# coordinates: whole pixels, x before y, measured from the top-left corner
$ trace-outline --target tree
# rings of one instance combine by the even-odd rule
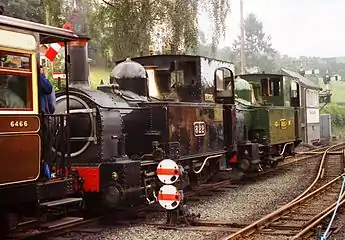
[[[4,8],[4,12],[3,15],[17,18],[31,21],[36,22],[43,23],[44,21],[43,12],[41,8],[40,1],[41,0],[2,0],[0,3]]]
[[[263,23],[257,19],[255,15],[251,13],[247,17],[244,22],[245,36],[245,59],[247,68],[259,67],[261,71],[272,72],[274,68],[274,59],[277,52],[272,46],[271,40],[271,36],[264,33],[263,27]],[[233,50],[236,56],[237,61],[235,62],[239,65],[240,56],[241,38],[240,34],[233,44]]]
[[[230,11],[229,0],[6,0],[6,5],[10,6],[9,16],[40,22],[60,28],[70,15],[71,11],[76,5],[79,11],[85,16],[85,20],[84,24],[91,39],[90,44],[95,51],[107,59],[122,59],[128,56],[133,57],[141,55],[145,55],[149,53],[149,47],[153,42],[156,37],[161,44],[170,47],[171,53],[183,53],[187,52],[195,53],[198,46],[198,14],[203,11],[208,13],[211,19],[210,24],[213,31],[213,35],[211,47],[214,55],[220,39],[225,34],[225,20]],[[159,35],[155,30],[159,29]]]
[[[71,6],[67,5],[69,0],[3,0],[2,4],[4,5],[4,15],[17,18],[35,22],[42,23],[53,26],[61,27],[66,17],[66,10]]]
[[[63,0],[41,0],[41,7],[44,11],[43,13],[45,21],[44,22],[45,24],[58,27],[61,27],[65,18],[62,13],[62,7],[65,3],[65,1]]]
[[[102,3],[95,3],[96,14],[91,22],[93,26],[91,30],[92,37],[97,37],[102,49],[102,53],[112,55],[116,58],[123,58],[127,56],[135,56],[148,53],[149,47],[154,41],[170,48],[171,53],[178,53],[190,51],[195,52],[198,45],[198,14],[202,11],[207,11],[212,19],[211,23],[213,27],[213,46],[217,46],[221,35],[225,33],[225,20],[229,12],[230,7],[228,1],[222,0],[102,0]]]

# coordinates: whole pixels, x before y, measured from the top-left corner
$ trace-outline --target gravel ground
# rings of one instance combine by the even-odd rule
[[[300,166],[296,165],[288,170],[280,170],[280,173],[236,188],[228,189],[224,192],[218,192],[213,196],[199,202],[191,202],[190,207],[191,212],[201,214],[201,219],[218,220],[225,220],[233,222],[241,222],[246,223],[251,222],[276,209],[281,205],[292,199],[303,191],[310,182],[310,177],[306,177],[310,171],[307,166]],[[121,228],[117,227],[111,227],[106,229],[100,233],[94,234],[85,234],[77,238],[87,240],[102,239],[106,240],[110,239],[133,240],[147,240],[151,239],[160,240],[196,239],[201,240],[211,240],[216,239],[225,233],[200,232],[159,230],[152,225],[136,224],[136,225]],[[158,213],[147,216],[147,222],[164,221],[164,213]]]

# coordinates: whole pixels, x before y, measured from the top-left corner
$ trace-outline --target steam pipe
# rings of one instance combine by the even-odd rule
[[[194,173],[198,174],[201,173],[201,172],[205,166],[208,160],[211,159],[220,157],[224,154],[218,154],[216,155],[208,156],[204,161],[202,165],[199,170],[194,170],[193,169]]]

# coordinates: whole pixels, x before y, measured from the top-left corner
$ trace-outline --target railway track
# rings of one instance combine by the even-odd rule
[[[253,223],[235,223],[224,221],[207,221],[197,220],[192,222],[190,226],[185,227],[171,226],[164,226],[159,228],[180,230],[199,231],[229,232],[233,233],[221,239],[223,240],[232,239],[303,239],[312,236],[316,227],[320,226],[323,220],[329,216],[335,208],[343,178],[345,156],[343,151],[344,143],[340,143],[330,147],[326,147],[309,152],[301,153],[297,159],[288,161],[279,167],[283,168],[295,163],[302,163],[307,159],[316,159],[312,163],[308,162],[308,164],[317,165],[315,178],[311,185],[301,194],[291,201],[273,212]],[[345,198],[341,198],[340,204],[345,203]],[[319,156],[319,161],[316,160]]]
[[[316,178],[319,182],[314,181],[312,185],[304,192],[292,201],[284,206],[261,219],[228,236],[222,238],[222,240],[233,239],[259,239],[263,237],[263,235],[275,236],[281,239],[302,239],[312,237],[315,229],[334,209],[336,205],[343,180],[344,174],[338,175],[343,172],[343,168],[339,167],[333,168],[335,161],[339,160],[339,157],[334,156],[328,158],[329,163],[324,166]],[[344,199],[344,195],[342,195],[340,199]]]
[[[242,185],[247,183],[252,180],[256,181],[261,178],[265,177],[269,177],[273,174],[279,174],[279,170],[286,169],[289,167],[296,167],[297,164],[303,164],[307,161],[313,158],[314,161],[310,162],[311,168],[318,167],[319,162],[322,157],[324,152],[330,146],[322,146],[309,151],[298,153],[293,157],[287,157],[281,164],[274,168],[269,168],[262,172],[255,173],[247,175],[245,179],[236,181],[232,180],[225,180],[215,183],[203,184],[198,189],[194,191],[190,191],[186,192],[184,196],[189,200],[194,201],[199,201],[198,199],[199,197],[213,195],[208,192],[215,191],[224,188],[236,188]],[[335,150],[341,149],[342,144],[333,149]],[[339,154],[339,152],[332,152],[332,154]]]
[[[95,218],[89,218],[82,221],[61,226],[51,226],[48,228],[42,228],[38,227],[27,230],[23,229],[15,232],[7,237],[6,239],[42,239],[42,237],[45,239],[53,239],[53,237],[65,235],[71,232],[86,232],[90,231],[93,232],[100,228],[97,227],[99,221],[104,217],[97,217]],[[285,168],[290,165],[299,164],[305,160],[309,160],[311,156],[310,152],[314,152],[312,155],[315,159],[322,156],[322,152],[328,147],[322,147],[320,148],[314,149],[309,152],[298,153],[295,157],[287,158],[285,162],[275,168],[269,169],[262,173],[254,174],[248,178],[257,178],[259,174],[261,176],[265,176],[278,170],[278,169]],[[237,187],[241,184],[246,183],[242,181],[234,183],[234,181],[230,180],[226,180],[217,183],[205,184],[195,191],[190,191],[185,193],[185,197],[192,197],[197,196],[206,192],[221,188],[230,188]],[[141,214],[154,211],[164,211],[158,204],[149,207],[145,206],[139,206],[135,211],[130,213],[132,219]],[[115,224],[123,224],[127,220],[121,220],[119,221],[115,221]]]

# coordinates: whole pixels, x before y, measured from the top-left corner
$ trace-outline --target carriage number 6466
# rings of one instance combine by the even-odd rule
[[[28,127],[28,122],[26,121],[11,121],[10,123],[10,127],[12,128],[17,127],[21,128],[26,127]]]

